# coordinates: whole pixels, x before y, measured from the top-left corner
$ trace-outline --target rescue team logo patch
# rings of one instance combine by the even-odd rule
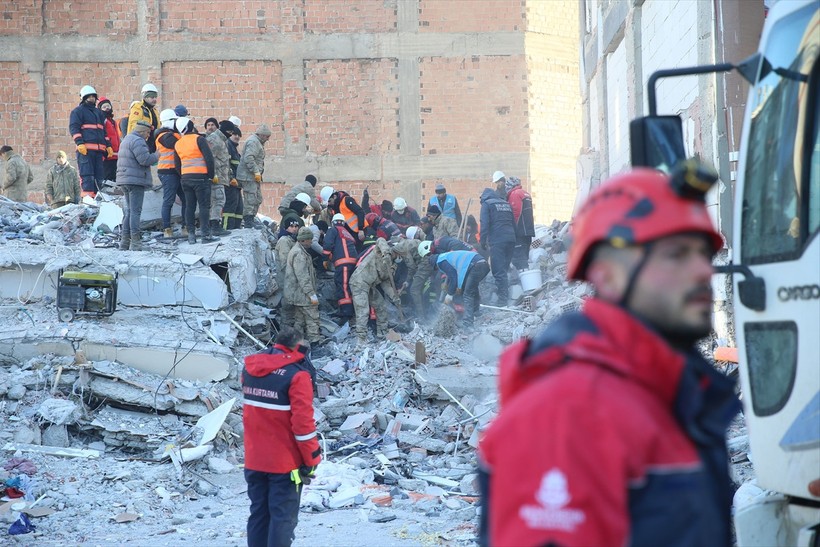
[[[572,500],[567,487],[567,480],[564,474],[557,468],[553,468],[543,476],[539,489],[535,494],[535,498],[541,505],[525,505],[520,508],[519,515],[527,524],[528,528],[546,530],[558,530],[568,532],[574,531],[585,519],[585,515],[582,510],[567,508],[566,505]]]

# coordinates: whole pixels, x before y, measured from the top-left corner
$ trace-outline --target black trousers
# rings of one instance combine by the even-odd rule
[[[182,179],[182,188],[184,193],[186,209],[185,212],[185,223],[190,235],[195,233],[195,210],[199,204],[199,212],[200,226],[203,236],[210,235],[209,216],[211,193],[211,183],[204,174],[202,177],[187,177]]]
[[[349,286],[349,280],[355,268],[355,264],[340,264],[335,267],[334,277],[336,289],[336,295],[338,303],[338,315],[341,317],[354,317],[354,308]]]
[[[489,272],[490,268],[485,260],[481,260],[472,264],[465,278],[462,291],[464,306],[464,313],[463,320],[465,325],[469,326],[473,325],[474,319],[479,309],[480,301],[479,285]]]
[[[241,228],[243,216],[243,204],[241,187],[228,185],[225,188],[226,201],[223,207],[222,218],[223,228],[229,230]]]
[[[506,306],[508,299],[509,291],[508,272],[511,261],[514,248],[514,243],[492,245],[490,248],[490,257],[492,273],[496,283],[499,306]]]
[[[529,253],[532,240],[532,236],[516,236],[516,241],[512,256],[512,265],[518,270],[527,270],[529,267]]]
[[[248,494],[251,504],[247,527],[248,547],[289,547],[295,537],[295,530],[297,523],[302,485],[296,485],[291,481],[289,473],[277,474],[256,471],[245,469],[244,473],[248,488]]]

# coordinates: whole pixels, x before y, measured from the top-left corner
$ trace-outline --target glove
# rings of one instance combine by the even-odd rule
[[[230,185],[234,187],[236,187],[238,186],[238,182],[237,179],[233,178],[232,178],[230,182]]]
[[[330,261],[326,260],[322,263],[325,270],[328,271],[330,270]]]
[[[318,306],[319,302],[317,295],[313,294],[315,295],[311,295],[310,300],[312,305],[317,306]]]
[[[212,180],[213,185],[214,184],[218,184],[219,183],[219,179],[218,176],[214,176]]]
[[[108,158],[112,158],[114,154],[113,148],[112,147],[108,147],[106,148],[107,152],[107,156]]]
[[[262,176],[260,173],[256,173],[255,175],[254,173],[254,178],[255,182],[260,183],[262,182]]]
[[[87,148],[85,144],[80,144],[78,145],[77,146],[77,151],[82,155],[87,155]]]
[[[315,477],[315,470],[316,470],[315,466],[313,467],[304,466],[300,466],[299,471],[298,470],[302,483],[306,485],[309,485]]]
[[[66,202],[64,203],[69,203],[71,200],[70,196],[66,196],[64,201]]]
[[[408,287],[408,282],[404,282],[398,290],[398,294],[401,295]]]
[[[360,230],[358,234],[358,239],[362,241],[365,239],[365,235],[363,230]]]
[[[447,294],[444,299],[444,303],[447,305],[449,305],[451,304],[453,300],[453,296],[449,294]]]

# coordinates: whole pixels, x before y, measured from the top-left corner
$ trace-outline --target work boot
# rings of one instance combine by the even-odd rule
[[[129,250],[131,241],[130,234],[131,233],[127,234],[122,234],[121,239],[119,246],[119,250]]]
[[[180,230],[180,236],[183,237],[189,237],[189,233],[187,227],[183,226],[182,226]]]
[[[211,234],[217,236],[221,236],[230,234],[231,232],[222,228],[221,221],[217,220],[210,220],[210,228]]]
[[[191,244],[196,244],[197,241],[194,233],[190,233],[187,235],[188,243]]]
[[[206,228],[203,228],[202,233],[202,238],[201,238],[203,243],[209,243],[217,241],[221,238],[219,237],[214,235],[209,232],[211,231]]]
[[[255,220],[254,216],[250,215],[244,215],[243,218],[244,224],[244,228],[249,229],[253,229],[254,227],[254,220]]]
[[[133,233],[130,241],[130,245],[129,250],[134,251],[139,251],[143,250],[141,238],[141,233],[138,232],[134,234]]]
[[[163,236],[166,238],[173,238],[173,233],[172,228],[168,227],[170,228],[165,228],[163,231]]]

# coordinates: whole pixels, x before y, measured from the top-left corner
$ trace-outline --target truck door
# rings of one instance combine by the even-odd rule
[[[820,89],[820,65],[817,61],[820,48],[820,8],[816,1],[793,3],[782,2],[774,5],[759,48],[763,56],[755,85],[751,90],[744,126],[735,202],[735,261],[747,266],[766,283],[765,309],[757,312],[743,305],[738,296],[739,275],[735,275],[734,306],[745,413],[750,433],[752,458],[761,487],[803,498],[811,498],[806,485],[820,477],[820,235]]]

